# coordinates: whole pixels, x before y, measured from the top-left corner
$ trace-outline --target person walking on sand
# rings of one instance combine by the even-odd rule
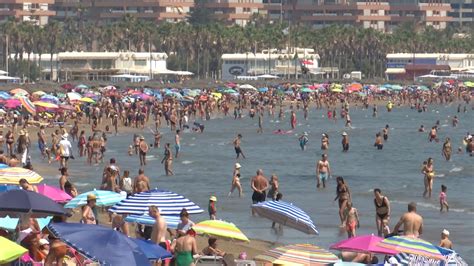
[[[344,222],[346,227],[347,235],[348,233],[348,238],[351,238],[356,236],[356,228],[359,228],[360,226],[359,218],[357,209],[353,207],[352,202],[348,201],[350,202],[347,202],[346,208],[344,212]]]
[[[393,234],[398,235],[400,227],[403,225],[403,235],[414,238],[418,238],[422,234],[423,230],[423,219],[420,215],[416,213],[417,208],[416,207],[416,202],[412,202],[408,204],[408,212],[404,213],[401,217],[399,221],[395,226],[392,232]]]
[[[448,230],[444,229],[443,230],[441,233],[441,238],[440,242],[438,246],[444,248],[451,249],[451,250],[453,249],[453,245],[451,240],[449,238],[450,232]]]
[[[237,188],[239,192],[239,197],[241,197],[243,196],[243,192],[242,187],[240,181],[241,174],[240,173],[241,165],[238,163],[236,163],[235,166],[233,173],[232,185],[229,193],[228,196],[229,197],[231,196],[234,190],[235,189]]]
[[[330,165],[328,159],[327,161],[328,156],[327,154],[323,154],[321,160],[318,161],[316,167],[317,185],[317,189],[321,187],[321,181],[324,189],[326,185],[326,180],[328,180],[331,175]]]
[[[161,162],[162,164],[164,163],[165,172],[167,176],[174,175],[172,168],[173,161],[173,157],[172,152],[170,147],[170,143],[166,143],[165,148],[164,156]]]
[[[238,134],[236,138],[233,141],[233,143],[236,155],[236,159],[240,159],[239,158],[241,154],[244,159],[246,158],[241,148],[241,143],[242,135],[240,134]]]
[[[145,166],[146,164],[146,155],[149,149],[149,147],[147,143],[145,142],[145,138],[142,136],[140,136],[139,148],[139,152],[140,166]]]
[[[386,196],[382,195],[381,190],[382,189],[376,188],[374,190],[374,202],[376,214],[376,223],[378,234],[378,236],[388,235],[390,232],[388,228],[388,226],[390,218],[391,211],[390,206],[390,202]]]
[[[269,185],[267,178],[263,175],[263,171],[262,169],[258,169],[256,173],[256,176],[252,177],[251,182],[251,187],[253,191],[252,198],[253,205],[254,204],[258,204],[256,203],[264,202],[266,197],[266,190],[268,189]],[[254,215],[254,211],[252,209],[252,215]]]

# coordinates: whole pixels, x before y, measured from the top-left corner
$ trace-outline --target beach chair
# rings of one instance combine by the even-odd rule
[[[199,256],[195,261],[196,266],[225,266],[223,257],[219,256]]]

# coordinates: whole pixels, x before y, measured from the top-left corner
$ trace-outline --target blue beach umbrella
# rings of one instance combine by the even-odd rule
[[[8,168],[9,166],[5,164],[1,163],[0,164],[0,169]]]
[[[75,249],[81,254],[89,259],[97,262],[101,265],[122,266],[136,265],[145,266],[151,264],[145,254],[135,241],[121,233],[110,228],[97,225],[74,223],[52,223],[48,225],[48,230],[56,237]]]
[[[136,243],[139,248],[140,248],[147,258],[149,260],[160,260],[169,259],[173,257],[171,253],[165,250],[165,249],[151,241],[147,240],[137,239],[133,238],[129,238]]]
[[[142,215],[143,213],[148,211],[149,207],[153,205],[160,208],[160,213],[166,216],[175,215],[179,215],[182,209],[186,208],[189,214],[198,214],[204,212],[201,208],[193,202],[181,195],[170,191],[160,190],[150,190],[152,191],[143,192],[132,195],[113,206],[109,211],[120,214],[135,214]]]
[[[63,207],[47,197],[35,192],[26,190],[22,190],[18,189],[0,193],[0,217],[10,216],[11,217],[18,217],[18,214],[23,213],[27,213],[31,214],[36,218],[45,217],[53,215],[64,215],[67,213]]]
[[[87,197],[90,193],[96,196],[96,205],[99,206],[111,206],[119,202],[125,198],[126,198],[126,195],[110,191],[102,190],[95,190],[87,192],[81,194],[77,196],[67,203],[64,207],[67,208],[76,208],[80,206],[83,206],[87,204]]]
[[[11,97],[11,96],[8,92],[4,91],[0,91],[0,99],[5,100],[10,99]]]
[[[264,87],[260,88],[259,87],[258,91],[264,93],[268,91],[268,88]]]
[[[126,222],[133,222],[144,225],[148,225],[151,226],[155,224],[155,219],[148,215],[148,212],[146,212],[141,215],[137,215],[133,214],[132,215],[128,215],[125,219]],[[178,224],[181,222],[179,216],[162,216],[165,220],[168,228],[175,229],[177,229]]]
[[[59,99],[55,96],[47,94],[46,94],[42,96],[41,96],[40,100],[44,102],[48,102],[56,104],[59,104]]]
[[[16,229],[19,221],[19,218],[10,218],[8,215],[7,217],[1,218],[0,219],[0,228],[1,228],[12,231]],[[38,218],[37,221],[41,230],[48,225],[52,218],[52,216],[49,216],[45,218]]]
[[[0,185],[0,192],[5,192],[11,190],[17,190],[21,188],[17,185]]]
[[[317,235],[319,233],[309,215],[299,208],[290,203],[282,201],[268,201],[252,205],[252,210],[254,210],[259,216],[267,218],[276,223],[287,226],[307,234],[312,234]]]

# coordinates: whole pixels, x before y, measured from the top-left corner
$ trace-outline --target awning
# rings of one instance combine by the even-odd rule
[[[384,72],[387,74],[404,74],[406,73],[405,69],[401,68],[389,68]]]

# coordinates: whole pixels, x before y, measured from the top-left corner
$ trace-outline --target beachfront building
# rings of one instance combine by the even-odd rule
[[[265,74],[288,78],[297,78],[302,75],[318,75],[319,77],[326,76],[335,78],[338,74],[338,68],[321,68],[319,65],[319,56],[313,49],[305,48],[291,48],[280,50],[275,49],[263,50],[258,53],[251,52],[228,54],[223,54],[221,58],[222,62],[222,79],[227,80],[236,79],[241,76],[259,76]]]
[[[429,74],[439,74],[446,76],[451,74],[462,73],[467,71],[474,70],[474,54],[452,54],[436,53],[430,54],[408,53],[399,53],[395,54],[389,54],[386,56],[387,62],[386,66],[387,68],[385,72],[388,80],[413,80],[417,77]]]
[[[62,52],[57,54],[53,54],[52,61],[49,54],[43,54],[40,59],[39,55],[35,54],[30,55],[31,62],[36,62],[40,68],[42,75],[42,79],[66,81],[73,80],[109,80],[113,77],[122,74],[141,76],[140,79],[146,79],[142,76],[146,76],[151,80],[154,76],[165,75],[176,75],[180,76],[193,74],[189,72],[168,70],[166,65],[167,53],[161,53],[118,52]],[[11,55],[11,59],[14,60],[14,55]],[[24,60],[28,55],[23,55]]]
[[[451,4],[452,10],[453,11],[448,14],[452,17],[452,23],[454,26],[469,27],[474,27],[474,0],[450,0]]]
[[[0,0],[0,21],[4,21],[10,17],[12,17],[18,20],[32,23],[38,25],[43,25],[47,24],[49,18],[56,15],[55,11],[50,10],[51,5],[53,4],[55,0]]]
[[[194,6],[194,0],[123,0],[119,1],[113,0],[55,0],[54,9],[57,13],[57,18],[63,20],[67,18],[80,16],[89,20],[99,20],[102,22],[109,22],[119,20],[124,16],[128,14],[144,20],[148,20],[156,22],[164,21],[171,22],[177,22],[185,20],[192,6]]]

